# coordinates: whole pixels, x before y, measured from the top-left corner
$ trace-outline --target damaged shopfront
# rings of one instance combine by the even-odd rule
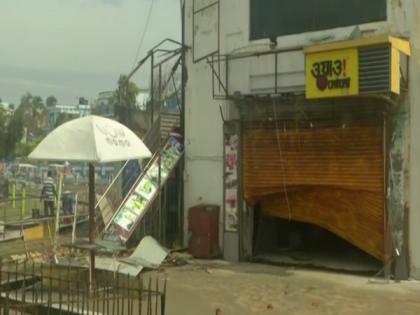
[[[233,97],[239,119],[224,122],[224,141],[225,165],[224,170],[225,222],[224,251],[226,257],[237,256],[242,259],[310,266],[318,266],[348,271],[393,274],[400,278],[408,278],[408,219],[405,199],[406,183],[407,126],[409,113],[407,104],[409,43],[396,38],[384,36],[381,37],[341,42],[304,48],[306,85],[305,95],[282,93],[249,96],[237,95]]]

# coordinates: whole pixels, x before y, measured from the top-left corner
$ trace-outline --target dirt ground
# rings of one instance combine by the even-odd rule
[[[349,315],[360,314],[373,315],[377,314],[390,315],[420,314],[420,282],[414,281],[398,283],[385,283],[381,281],[373,281],[368,277],[318,271],[297,269],[290,267],[281,267],[257,264],[230,264],[222,262],[196,262],[180,267],[169,267],[160,272],[160,277],[166,277],[168,281],[167,315],[208,315],[212,314],[227,315],[240,314],[244,315],[265,314],[278,314],[285,315],[294,314],[305,315],[312,314],[327,315],[332,314]]]

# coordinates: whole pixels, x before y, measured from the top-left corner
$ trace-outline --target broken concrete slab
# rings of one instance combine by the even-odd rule
[[[96,257],[95,260],[95,265],[96,269],[101,270],[109,271],[113,272],[117,272],[121,274],[129,275],[134,277],[138,275],[142,270],[145,267],[141,266],[135,266],[121,262],[119,262],[116,258],[106,257]]]
[[[153,237],[149,236],[145,236],[141,241],[138,246],[132,254],[128,258],[120,259],[120,261],[128,264],[135,265],[140,265],[144,267],[153,269],[158,268],[170,252],[166,248],[162,247]]]
[[[152,236],[146,236],[141,241],[132,254],[126,258],[96,257],[96,268],[100,270],[104,270],[121,273],[122,274],[127,274],[131,276],[137,276],[144,268],[153,269],[157,269],[162,263],[169,253],[169,251],[158,243]]]

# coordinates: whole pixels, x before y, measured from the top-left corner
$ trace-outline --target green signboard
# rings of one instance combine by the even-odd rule
[[[250,8],[251,10],[251,18],[250,35],[251,39],[257,39],[268,38],[291,34],[297,34],[307,32],[315,31],[379,21],[384,21],[387,17],[387,7],[386,0],[251,0]]]

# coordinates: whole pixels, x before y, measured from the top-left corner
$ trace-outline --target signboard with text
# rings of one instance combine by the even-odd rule
[[[325,52],[313,53],[306,55],[306,98],[310,99],[321,98],[347,96],[354,96],[359,94],[359,56],[357,48],[329,51]]]
[[[159,171],[159,159],[155,158],[145,170],[143,175],[135,188],[131,193],[115,216],[113,221],[121,238],[124,240],[128,239],[139,222],[146,213],[159,193],[159,189],[164,185],[177,164],[183,153],[183,145],[175,138],[171,136],[161,152],[161,166]]]

